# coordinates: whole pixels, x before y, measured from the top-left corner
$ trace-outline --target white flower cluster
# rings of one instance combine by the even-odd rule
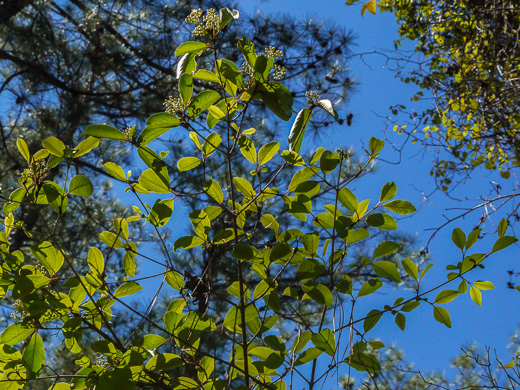
[[[280,80],[287,74],[287,70],[284,66],[278,65],[275,64],[274,67],[274,76],[273,76],[275,80]]]
[[[220,28],[220,22],[219,17],[215,9],[211,8],[207,10],[205,16],[202,9],[195,9],[187,16],[185,20],[186,22],[196,24],[196,26],[193,32],[193,36],[199,36],[214,35]]]
[[[279,50],[272,46],[267,47],[269,48],[265,48],[265,50],[267,57],[275,59],[279,59],[279,58],[283,57],[283,52],[280,50]]]
[[[166,107],[166,112],[172,115],[176,114],[178,112],[183,110],[184,106],[182,101],[180,97],[175,98],[172,96],[168,96],[170,97],[166,100],[165,100],[163,105]]]
[[[14,310],[11,314],[10,316],[11,318],[20,320],[25,318],[28,314],[26,310],[25,309],[23,302],[20,300],[15,300],[12,305],[12,306]]]
[[[316,105],[320,98],[320,95],[317,93],[313,91],[306,91],[305,95],[306,97],[314,102]]]

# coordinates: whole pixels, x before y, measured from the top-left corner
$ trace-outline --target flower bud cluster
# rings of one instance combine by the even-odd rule
[[[276,80],[281,80],[287,73],[287,69],[283,66],[274,64],[274,73],[273,78]]]
[[[165,100],[163,104],[166,108],[166,112],[172,115],[176,114],[177,112],[185,110],[184,109],[184,105],[180,97],[175,98],[172,96],[168,96],[170,97],[166,100]]]
[[[214,35],[220,28],[220,22],[219,17],[215,9],[211,8],[207,10],[205,16],[202,9],[195,9],[185,18],[186,22],[196,24],[196,28],[192,31],[194,36],[201,36]]]
[[[267,57],[275,59],[275,60],[280,58],[283,57],[283,52],[280,50],[279,50],[272,46],[267,47],[269,48],[265,48],[266,55]]]
[[[305,95],[312,103],[317,104],[320,98],[320,95],[317,93],[313,91],[306,91]]]
[[[28,314],[22,301],[20,300],[15,300],[12,305],[12,306],[14,310],[11,314],[10,316],[11,318],[20,320],[25,318]]]

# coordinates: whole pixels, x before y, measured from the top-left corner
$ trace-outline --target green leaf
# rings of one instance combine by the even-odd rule
[[[384,202],[389,200],[396,196],[397,190],[397,185],[393,182],[388,182],[382,187],[380,197],[380,202]]]
[[[345,363],[360,372],[367,372],[372,375],[377,374],[381,372],[381,366],[379,362],[376,357],[370,354],[363,352],[354,352],[345,359]]]
[[[142,287],[136,282],[131,281],[129,282],[123,283],[122,285],[118,287],[116,291],[114,293],[114,297],[119,298],[130,295],[132,295],[142,290]]]
[[[372,264],[372,267],[375,273],[380,277],[384,277],[392,279],[394,282],[399,283],[401,282],[400,274],[395,264],[389,261],[379,261]]]
[[[91,270],[95,273],[100,275],[103,273],[104,269],[104,257],[102,253],[99,249],[95,247],[91,247],[88,254],[88,263]]]
[[[207,44],[206,44],[202,42],[193,41],[189,41],[184,43],[177,47],[174,54],[176,56],[180,56],[185,54],[190,53],[198,52],[207,48]]]
[[[118,165],[112,162],[108,162],[103,165],[103,166],[106,172],[116,179],[125,182],[127,181],[124,170]]]
[[[342,205],[350,211],[354,213],[356,213],[359,205],[357,197],[346,187],[342,187],[338,193],[338,199]]]
[[[409,276],[417,280],[418,278],[418,270],[417,266],[414,262],[409,259],[403,259],[401,263],[403,267],[403,268],[408,275]]]
[[[365,282],[362,286],[358,293],[358,297],[362,296],[366,296],[371,294],[381,288],[383,284],[382,283],[379,279],[374,278]]]
[[[456,298],[459,294],[460,293],[456,290],[448,289],[442,291],[436,296],[435,303],[441,304],[445,304],[450,302]]]
[[[17,147],[20,153],[24,158],[27,162],[30,162],[30,153],[26,142],[22,138],[18,138],[16,142],[17,143]]]
[[[377,258],[387,256],[394,253],[398,250],[400,246],[396,243],[392,241],[383,241],[376,247],[373,253],[372,258]]]
[[[31,187],[28,193],[29,199],[37,204],[49,204],[55,210],[60,214],[64,213],[67,209],[68,205],[68,199],[64,190],[57,184],[53,182],[49,181],[44,181],[38,191],[37,186]],[[36,193],[38,195],[36,198]]]
[[[257,154],[255,146],[253,142],[248,137],[242,136],[238,141],[239,148],[241,153],[247,160],[256,165],[257,161]]]
[[[467,291],[467,282],[464,280],[462,280],[459,284],[457,291],[461,294],[465,294]]]
[[[179,356],[175,354],[169,353],[163,353],[155,355],[147,362],[145,366],[147,370],[163,372],[169,370],[182,366],[185,364],[183,359]]]
[[[488,281],[477,281],[473,283],[474,286],[480,290],[490,290],[495,288],[494,284],[492,282]]]
[[[28,337],[34,333],[34,329],[26,327],[20,323],[16,323],[11,325],[4,329],[4,330],[0,336],[0,344],[6,344],[10,346],[13,346],[23,341]]]
[[[433,267],[433,264],[429,263],[431,264],[427,264],[425,268],[421,273],[420,278],[420,280],[424,277],[431,267]]]
[[[499,238],[505,237],[504,236],[508,227],[508,221],[504,218],[500,221],[498,229],[498,234]]]
[[[218,83],[220,83],[218,76],[214,73],[210,71],[204,69],[200,69],[195,73],[193,74],[193,78],[196,79]]]
[[[301,353],[295,361],[293,366],[299,366],[315,360],[317,358],[322,354],[321,350],[315,347],[311,347]]]
[[[334,108],[331,101],[326,99],[322,99],[315,105],[323,109],[333,117],[335,121],[338,121],[338,114]]]
[[[69,193],[79,196],[85,197],[89,197],[93,194],[94,188],[90,180],[86,177],[82,175],[75,175],[72,179],[69,185]]]
[[[40,243],[31,247],[31,252],[49,272],[53,276],[60,270],[64,262],[64,257],[61,252],[57,251],[51,243],[46,241]]]
[[[258,153],[258,160],[259,166],[261,166],[265,164],[271,160],[278,151],[279,149],[279,142],[270,142],[270,143],[263,145],[260,149]]]
[[[312,299],[318,303],[327,306],[332,306],[334,301],[331,291],[325,286],[321,284],[313,283],[307,283],[302,286],[303,291]]]
[[[483,229],[475,229],[468,235],[466,243],[466,248],[469,249],[476,243],[482,230]]]
[[[202,162],[200,158],[195,157],[187,156],[189,157],[184,157],[180,159],[177,163],[177,168],[181,171],[188,171],[193,169],[197,167]]]
[[[217,61],[217,68],[216,72],[220,79],[221,77],[224,89],[225,87],[225,91],[234,96],[236,95],[238,90],[244,87],[244,81],[242,71],[236,66],[234,62],[226,59],[222,59]]]
[[[288,163],[295,166],[304,166],[306,165],[304,160],[303,159],[299,154],[294,151],[283,150],[281,154],[281,157]]]
[[[168,284],[169,285],[174,289],[178,291],[179,291],[185,286],[185,282],[182,276],[182,275],[177,272],[173,271],[169,271],[166,275],[166,280]]]
[[[95,137],[88,137],[87,139],[79,143],[73,151],[73,158],[77,158],[82,156],[88,153],[95,148],[99,146],[100,139]]]
[[[292,348],[293,354],[296,354],[300,352],[307,344],[311,339],[312,335],[312,331],[303,331],[296,336],[293,342]]]
[[[170,193],[170,188],[157,174],[153,169],[147,169],[140,175],[139,182],[143,187],[152,192],[159,193]]]
[[[188,108],[188,114],[190,118],[195,119],[210,106],[214,104],[220,97],[219,93],[215,91],[208,90],[199,93],[193,98]]]
[[[302,283],[306,283],[311,280],[323,274],[326,270],[325,265],[314,259],[306,258],[302,260],[297,269],[298,275]]]
[[[383,314],[380,310],[374,309],[370,311],[369,311],[363,323],[363,328],[365,333],[369,331],[374,328],[374,327],[379,321],[382,318]]]
[[[210,156],[218,147],[221,143],[222,139],[220,135],[216,133],[211,133],[206,139],[203,145],[203,152],[206,157]]]
[[[254,79],[262,83],[266,82],[268,78],[270,72],[274,64],[274,59],[270,58],[263,54],[259,54],[255,62],[253,75]]]
[[[232,253],[235,258],[239,260],[246,261],[253,261],[257,259],[264,259],[260,251],[254,247],[250,245],[243,243],[238,243],[233,249]]]
[[[67,148],[63,142],[57,138],[55,137],[50,137],[42,141],[42,144],[45,149],[49,151],[49,153],[55,156],[60,157],[66,157]]]
[[[403,331],[405,330],[406,323],[406,319],[405,315],[399,312],[399,313],[396,314],[395,318],[395,322],[398,327]]]
[[[255,53],[254,44],[251,42],[246,38],[241,38],[236,41],[238,41],[238,45],[237,45],[250,67],[254,69],[257,57]]]
[[[259,84],[258,91],[261,95],[261,101],[277,116],[284,121],[288,121],[292,115],[292,111],[293,99],[290,91],[282,84],[278,82],[268,82],[268,83]]]
[[[247,198],[252,198],[255,194],[255,192],[250,182],[243,178],[239,177],[235,177],[234,176],[233,181],[238,191]]]
[[[52,385],[48,390],[70,390],[72,389],[70,383],[60,382]]]
[[[137,142],[140,146],[144,146],[160,136],[164,133],[172,128],[176,127],[180,125],[180,120],[175,116],[168,113],[156,113],[149,117],[146,122],[147,126],[140,134]]]
[[[331,356],[334,356],[336,349],[336,345],[334,333],[329,329],[324,329],[318,333],[312,334],[311,338],[313,345],[321,351],[326,353]]]
[[[369,225],[380,229],[381,230],[393,230],[397,229],[397,224],[394,218],[387,214],[381,213],[377,214],[372,214],[368,216],[366,220]]]
[[[511,245],[517,242],[519,240],[515,237],[511,236],[503,236],[497,240],[493,246],[492,251],[492,252],[496,252],[506,248]]]
[[[83,135],[89,136],[93,136],[99,138],[104,138],[122,141],[126,141],[126,135],[116,128],[112,126],[106,125],[88,125],[84,131]]]
[[[199,53],[198,50],[197,52],[193,52],[184,54],[180,59],[177,64],[176,73],[176,77],[179,79],[182,74],[186,73],[190,74],[195,71],[197,66],[196,57]]]
[[[482,302],[482,295],[480,290],[474,286],[471,286],[470,291],[470,295],[472,300],[479,306],[481,306]]]
[[[309,163],[309,165],[313,165],[317,162],[318,162],[321,157],[322,153],[326,150],[322,147],[318,147],[311,157],[311,159]]]
[[[295,173],[289,185],[288,191],[294,191],[299,185],[307,180],[316,174],[319,170],[318,168],[314,167],[310,168],[306,167]]]
[[[167,342],[165,338],[157,334],[147,334],[140,339],[136,340],[136,342],[132,344],[140,347],[146,349],[144,350],[150,351],[154,350],[165,344]]]
[[[368,232],[364,229],[362,228],[357,228],[359,229],[351,230],[345,240],[348,244],[352,244],[363,240],[369,237],[370,236]]]
[[[124,254],[123,263],[123,268],[126,274],[131,277],[135,276],[136,267],[136,263],[135,261],[129,253]]]
[[[233,306],[226,315],[224,320],[223,325],[232,329],[239,329],[238,325],[242,324],[241,316],[241,312],[239,311],[237,307]],[[259,313],[258,309],[252,304],[248,304],[245,309],[246,319],[246,323],[253,320],[258,317]]]
[[[211,198],[215,200],[218,204],[222,204],[223,200],[224,200],[223,193],[223,192],[219,183],[213,180],[209,180],[211,181],[206,182],[204,186],[204,189]]]
[[[182,100],[184,104],[185,105],[189,104],[193,91],[194,84],[193,82],[193,78],[191,75],[184,73],[186,74],[182,74],[179,80],[179,90],[181,97]]]
[[[172,215],[174,206],[174,199],[161,200],[159,199],[155,201],[154,205],[151,210],[149,216],[149,220],[154,226],[161,227],[166,225],[170,219]]]
[[[385,347],[385,345],[382,341],[376,340],[374,341],[369,341],[369,345],[374,349],[381,349]]]
[[[397,214],[401,215],[405,215],[413,213],[417,210],[416,209],[413,204],[405,200],[393,200],[383,205],[385,208]]]
[[[23,352],[22,360],[27,368],[34,374],[38,374],[41,369],[45,363],[45,349],[43,341],[41,337],[36,333],[34,333],[29,342],[25,348]]]
[[[369,149],[370,153],[372,156],[377,154],[383,149],[385,142],[381,140],[374,137],[371,137],[370,141],[369,142]]]
[[[433,312],[434,316],[435,319],[439,322],[445,325],[449,328],[451,328],[451,319],[448,310],[442,307],[436,306],[438,307],[435,307]]]
[[[420,302],[418,301],[411,301],[406,303],[402,306],[401,311],[406,312],[410,312],[420,306]]]
[[[8,215],[19,208],[21,205],[21,203],[27,192],[28,191],[24,188],[18,188],[12,192],[9,197],[9,202],[5,203],[4,204],[4,215]]]
[[[452,240],[455,245],[460,249],[463,250],[466,244],[466,236],[464,232],[459,228],[457,228],[453,230],[452,235]]]
[[[352,295],[353,289],[353,285],[351,280],[349,276],[348,275],[344,275],[340,281],[336,284],[335,289],[340,292],[344,294],[347,294]]]
[[[299,153],[302,143],[306,128],[312,116],[312,110],[305,108],[298,113],[293,124],[288,138],[289,144],[289,150]]]
[[[323,173],[327,174],[335,170],[335,169],[338,165],[340,161],[340,158],[338,154],[339,153],[331,152],[327,150],[322,153],[322,154],[320,158],[320,167]]]
[[[197,247],[203,244],[206,241],[196,236],[185,236],[176,240],[173,248],[174,252],[181,250],[184,250],[192,248]]]

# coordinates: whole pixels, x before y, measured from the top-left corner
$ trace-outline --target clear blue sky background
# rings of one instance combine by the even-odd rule
[[[373,330],[388,345],[394,342],[404,349],[408,361],[415,362],[416,368],[427,371],[448,369],[450,360],[461,351],[461,347],[475,341],[482,347],[487,346],[497,350],[498,357],[505,362],[510,361],[511,355],[507,348],[509,337],[515,330],[518,324],[518,306],[520,295],[517,291],[507,289],[506,283],[509,279],[506,272],[510,269],[520,269],[518,259],[518,247],[514,246],[495,255],[487,262],[486,269],[473,276],[474,280],[492,280],[497,288],[492,291],[484,291],[482,308],[477,306],[470,300],[469,293],[444,306],[451,312],[453,327],[449,329],[433,320],[432,309],[424,306],[409,314],[405,333],[401,332],[393,322],[393,317],[384,318]],[[423,206],[414,217],[400,222],[400,228],[419,237],[419,242],[425,244],[430,235],[425,229],[440,226],[445,220],[443,215],[456,215],[448,208],[474,206],[476,202],[457,203],[438,192],[425,201],[420,191],[429,194],[436,186],[429,174],[433,159],[429,153],[422,154],[419,144],[406,146],[399,165],[380,163],[378,173],[368,180],[360,182],[354,190],[358,197],[377,198],[382,184],[391,180],[397,183],[401,197]],[[359,83],[358,90],[352,97],[346,111],[354,114],[353,125],[342,132],[344,140],[359,150],[373,136],[384,139],[385,122],[377,116],[392,116],[388,107],[399,102],[411,107],[410,97],[418,90],[400,82],[378,56],[364,56],[365,61],[370,67],[354,56],[351,65],[354,77]],[[353,31],[356,37],[357,47],[353,48],[354,53],[368,52],[380,49],[392,50],[394,40],[398,38],[396,21],[391,14],[366,15],[361,17],[359,6],[348,7],[343,0],[316,1],[312,0],[241,0],[239,9],[248,13],[261,12],[265,15],[280,13],[289,13],[294,16],[328,20]],[[437,234],[430,247],[435,265],[430,272],[432,280],[426,285],[445,280],[445,265],[459,261],[460,254],[450,240],[452,228],[461,227],[468,233],[478,222],[482,209],[447,227]],[[492,191],[490,181],[494,180],[507,189],[507,181],[485,171],[480,170],[474,173],[470,181],[458,189],[456,195],[466,198],[473,198]],[[390,161],[398,161],[400,157],[387,146],[382,157]],[[337,147],[335,138],[322,138],[322,144],[331,150]],[[494,241],[489,238],[484,240],[478,249],[484,252],[490,249]],[[387,129],[390,140],[398,144],[403,142],[404,138]],[[390,301],[389,297],[378,295],[371,300],[382,305]],[[498,223],[500,218],[493,216],[490,221]],[[417,110],[421,110],[425,103],[415,105]],[[486,228],[493,229],[488,221]],[[458,283],[449,287],[456,289]]]

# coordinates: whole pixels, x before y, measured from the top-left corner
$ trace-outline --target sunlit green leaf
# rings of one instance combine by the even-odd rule
[[[126,141],[126,135],[119,130],[112,126],[106,125],[88,125],[85,130],[83,134],[87,136],[92,136],[100,138],[104,138],[122,141]]]
[[[92,183],[88,178],[82,175],[75,175],[71,180],[69,187],[69,193],[79,196],[86,197],[90,197],[94,190]]]
[[[445,325],[449,328],[451,328],[451,319],[448,310],[442,307],[438,306],[436,306],[433,311],[434,317],[437,321]]]
[[[118,287],[116,291],[114,293],[114,297],[119,298],[130,295],[132,295],[142,290],[142,288],[138,283],[131,281],[129,282],[123,283],[122,285]]]
[[[174,55],[176,56],[180,56],[189,53],[198,52],[207,48],[207,44],[206,44],[202,42],[192,41],[187,41],[189,42],[185,42],[176,48]]]

